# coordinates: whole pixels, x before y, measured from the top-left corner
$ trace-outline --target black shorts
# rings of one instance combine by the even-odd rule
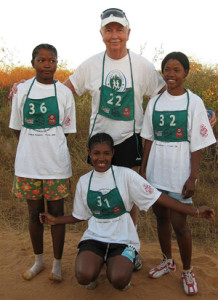
[[[140,134],[134,134],[129,138],[127,139],[123,142],[119,144],[114,146],[115,152],[115,153],[112,160],[112,165],[121,166],[125,167],[132,168],[135,166],[140,166],[141,164],[143,150],[142,141]],[[89,155],[87,161],[90,165],[90,160]]]
[[[143,148],[142,145],[142,139],[140,135],[141,134],[135,134],[120,144],[114,146],[115,152],[115,153],[112,160],[112,164],[114,165],[126,167],[131,168],[135,166],[140,166],[141,164]]]
[[[81,241],[78,245],[79,250],[78,254],[84,251],[90,251],[98,255],[104,259],[104,262],[106,262],[108,258],[114,257],[123,253],[124,249],[128,247],[126,244],[112,243],[107,243],[95,240],[89,239],[91,240],[87,240]]]

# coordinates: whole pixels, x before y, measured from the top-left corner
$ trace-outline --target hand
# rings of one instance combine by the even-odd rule
[[[208,110],[207,112],[209,119],[211,127],[213,128],[216,122],[216,116],[214,111]]]
[[[191,177],[189,177],[185,183],[182,190],[182,195],[184,199],[186,199],[193,196],[194,194],[196,183],[196,179]]]
[[[206,206],[202,206],[198,208],[199,214],[197,217],[202,218],[204,218],[212,220],[214,219],[215,214],[214,210]]]
[[[47,213],[40,213],[39,215],[39,219],[42,224],[55,225],[56,225],[56,221],[55,223],[56,218],[53,216]]]
[[[15,95],[17,92],[17,88],[20,83],[24,83],[26,81],[23,79],[18,82],[14,83],[12,87],[8,96],[8,99],[12,99],[14,93]]]
[[[146,181],[146,176],[145,171],[141,169],[141,166],[139,170],[139,175],[142,176]]]
[[[141,176],[146,180],[147,180],[146,177],[146,175],[144,173],[140,172],[139,173],[140,177]]]

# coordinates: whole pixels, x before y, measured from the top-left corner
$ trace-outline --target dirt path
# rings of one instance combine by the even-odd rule
[[[77,251],[77,244],[81,237],[80,233],[67,232],[63,260],[63,282],[56,284],[48,280],[48,276],[52,262],[52,251],[50,233],[45,231],[45,259],[46,269],[30,282],[23,280],[21,275],[33,262],[33,256],[28,232],[22,233],[10,230],[0,230],[0,264],[1,268],[0,277],[0,300],[21,300],[25,299],[32,300],[61,300],[65,299],[78,300],[84,300],[88,299],[95,300],[110,300],[121,300],[125,299],[132,300],[140,299],[155,300],[176,300],[188,299],[183,290],[180,278],[181,270],[181,263],[177,245],[173,243],[173,249],[174,257],[177,263],[177,272],[163,277],[156,280],[149,279],[147,275],[150,268],[160,262],[161,254],[158,243],[152,243],[146,244],[142,241],[141,250],[141,254],[143,258],[143,267],[140,271],[133,274],[130,288],[126,291],[117,291],[110,285],[106,277],[104,267],[98,279],[99,286],[94,290],[87,290],[78,284],[74,275],[74,262]],[[194,299],[201,299],[205,300],[218,299],[218,258],[216,254],[211,251],[208,253],[204,250],[200,248],[194,247],[193,252],[193,262],[195,273],[199,287],[199,292]]]

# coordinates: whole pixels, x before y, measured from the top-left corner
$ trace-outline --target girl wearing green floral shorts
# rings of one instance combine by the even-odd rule
[[[45,208],[45,200],[47,200],[47,211],[56,216],[62,216],[64,213],[64,198],[68,197],[70,188],[70,178],[72,174],[70,157],[67,145],[66,136],[70,133],[76,133],[75,103],[71,91],[58,81],[53,79],[57,66],[57,50],[52,45],[46,44],[40,44],[33,50],[31,63],[36,72],[36,76],[26,81],[18,86],[17,93],[13,95],[10,123],[9,127],[13,129],[19,140],[16,154],[15,165],[15,175],[13,187],[13,194],[18,198],[27,200],[29,215],[29,230],[35,257],[35,264],[22,275],[25,280],[30,280],[44,269],[43,246],[43,226],[39,221],[39,213],[44,212]],[[54,258],[52,269],[48,279],[55,281],[62,281],[61,262],[63,250],[65,234],[65,225],[55,225],[51,227]]]

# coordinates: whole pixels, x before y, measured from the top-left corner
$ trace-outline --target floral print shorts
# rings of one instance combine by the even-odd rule
[[[37,179],[27,178],[15,176],[14,179],[13,185],[12,192],[14,196],[21,199],[25,199],[38,200],[43,198],[49,201],[50,200],[57,200],[68,197],[70,192],[70,179]]]

